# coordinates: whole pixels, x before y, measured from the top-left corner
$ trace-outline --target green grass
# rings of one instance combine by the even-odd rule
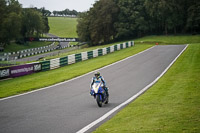
[[[6,46],[4,50],[4,52],[14,52],[27,49],[39,47],[46,46],[51,44],[51,42],[29,42],[29,43],[25,45],[21,45],[14,43],[12,43]]]
[[[167,36],[148,36],[134,40],[138,43],[142,42],[147,43],[152,43],[156,44],[154,43],[158,42],[162,44],[184,44],[195,43],[199,43],[200,41],[200,35],[181,35],[173,36],[175,35],[171,35]]]
[[[77,18],[61,17],[48,17],[50,29],[49,33],[52,33],[50,34],[56,35],[60,37],[77,37],[76,28],[77,22]]]
[[[186,133],[199,133],[200,131],[200,93],[200,43],[195,43],[189,45],[185,52],[184,52],[170,69],[157,83],[141,96],[122,110],[114,117],[98,128],[94,133],[114,133],[131,133],[135,132],[144,133],[148,132],[149,133],[181,133],[179,132]]]
[[[25,76],[3,81],[0,81],[0,98],[22,93],[40,88],[64,81],[68,80],[75,77],[82,75],[91,71],[112,63],[125,58],[132,55],[151,47],[153,45],[146,45],[142,44],[144,45],[137,45],[133,47],[128,48],[106,55],[92,59],[81,62],[67,66],[54,70],[43,72],[37,73],[30,75]]]

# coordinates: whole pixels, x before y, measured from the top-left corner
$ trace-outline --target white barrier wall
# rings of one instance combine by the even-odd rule
[[[117,50],[120,50],[120,44],[117,44]]]
[[[113,45],[111,46],[110,47],[110,52],[114,52],[114,45]]]
[[[71,55],[69,55],[68,58],[68,64],[72,64],[75,63],[75,54]]]
[[[88,59],[87,52],[83,52],[81,53],[82,57],[82,60],[87,60]]]
[[[126,48],[126,43],[123,43],[123,48]]]
[[[50,62],[50,69],[55,69],[60,67],[60,58],[55,58],[57,59],[51,59]]]
[[[98,49],[94,50],[93,51],[93,57],[97,57],[98,55]]]
[[[103,55],[107,54],[107,52],[106,48],[103,48]]]

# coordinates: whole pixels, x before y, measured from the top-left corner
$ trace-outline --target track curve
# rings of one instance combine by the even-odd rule
[[[28,94],[6,99],[4,100],[0,100],[0,132],[5,133],[12,133],[10,132],[19,133],[36,133],[40,132],[47,133],[53,133],[57,132],[62,133],[69,133],[76,132],[100,117],[117,106],[125,101],[137,93],[146,86],[158,77],[186,46],[187,45],[166,45],[162,46],[156,46],[140,54],[131,57],[127,59],[104,68],[100,70],[101,73],[104,77],[110,89],[110,100],[109,104],[99,108],[96,103],[96,100],[89,96],[89,84],[93,75],[92,73],[87,74],[85,75],[66,82],[52,86],[47,89],[43,89]]]

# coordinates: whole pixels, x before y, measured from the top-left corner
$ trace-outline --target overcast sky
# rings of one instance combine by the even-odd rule
[[[45,9],[52,11],[54,10],[59,11],[61,11],[67,8],[71,10],[82,11],[80,12],[84,11],[88,11],[90,7],[94,4],[96,0],[18,0],[21,5],[25,8],[30,7],[39,7],[37,8],[45,7]]]

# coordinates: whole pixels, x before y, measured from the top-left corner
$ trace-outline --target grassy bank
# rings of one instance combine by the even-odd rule
[[[112,63],[125,58],[132,55],[151,47],[153,45],[136,45],[136,46],[128,48],[103,56],[88,60],[74,64],[67,66],[54,70],[43,72],[38,73],[17,78],[3,81],[0,81],[0,98],[22,93],[25,92],[33,90],[58,83],[84,74],[96,69],[100,68],[104,66]]]
[[[95,131],[95,133],[111,133],[113,132],[118,133],[122,133],[138,132],[142,133],[149,132],[147,133],[178,132],[176,133],[185,132],[185,133],[196,132],[194,133],[200,132],[200,125],[199,127],[200,119],[200,82],[200,43],[195,43],[190,45],[187,49],[165,75],[152,87],[140,97],[130,104],[124,109],[118,113],[118,114]]]
[[[200,41],[200,35],[181,35],[173,36],[175,35],[170,35],[168,36],[147,36],[142,38],[136,39],[135,40],[136,43],[142,43],[140,42],[149,43],[153,43],[155,44],[157,42],[161,44],[184,44],[195,43],[199,43]]]
[[[49,33],[50,33],[57,36],[62,37],[77,37],[76,29],[77,21],[76,22],[77,18],[61,17],[48,17],[48,18],[50,29]]]

